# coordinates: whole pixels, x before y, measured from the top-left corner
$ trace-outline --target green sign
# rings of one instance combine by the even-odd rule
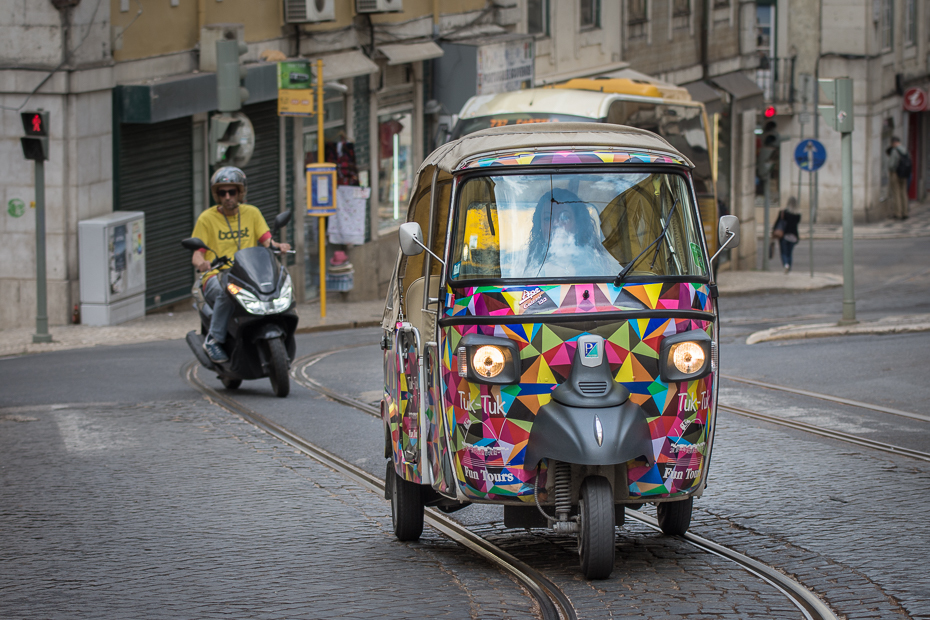
[[[284,61],[278,63],[278,90],[304,89],[308,89],[312,88],[313,75],[312,75],[309,61],[305,60],[301,61]]]
[[[24,214],[25,210],[25,202],[18,198],[14,198],[8,201],[8,212],[11,216],[16,218],[20,217]]]

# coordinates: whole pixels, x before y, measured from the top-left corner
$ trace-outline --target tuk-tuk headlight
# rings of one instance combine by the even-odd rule
[[[660,377],[667,382],[689,381],[706,376],[713,370],[711,362],[712,356],[712,340],[703,330],[695,329],[668,337],[663,340],[660,350]]]
[[[458,371],[459,376],[465,378],[470,382],[488,384],[511,384],[519,381],[520,373],[520,361],[519,349],[516,343],[508,339],[474,334],[469,334],[462,338],[456,351]]]
[[[705,355],[703,349],[696,342],[686,342],[672,345],[670,352],[674,366],[681,372],[685,374],[691,374],[697,371],[704,365],[705,359]]]
[[[484,378],[491,378],[500,374],[504,367],[504,355],[500,348],[492,345],[485,345],[478,348],[474,354],[472,364],[476,371]]]

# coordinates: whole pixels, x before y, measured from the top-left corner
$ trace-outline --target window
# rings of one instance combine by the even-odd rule
[[[459,195],[456,230],[452,248],[452,278],[458,280],[489,278],[515,278],[519,279],[573,277],[612,279],[622,267],[639,257],[630,274],[658,276],[705,275],[705,266],[699,259],[699,229],[685,178],[676,174],[617,172],[554,174],[516,174],[474,177],[464,183]],[[668,225],[664,241],[650,247]]]
[[[691,9],[691,0],[673,0],[672,9],[672,20],[674,29],[690,29]]]
[[[409,111],[383,115],[378,117],[380,151],[379,164],[380,168],[378,181],[379,227],[383,230],[395,227],[402,223],[406,217],[407,206],[414,176],[413,157],[413,112]]]
[[[529,34],[549,35],[549,4],[548,0],[527,0],[527,30]]]
[[[714,9],[729,9],[730,5],[730,0],[714,0],[713,5]]]
[[[600,0],[580,0],[580,27],[583,29],[600,27]]]
[[[904,19],[904,25],[905,45],[915,45],[917,38],[917,4],[916,0],[906,0]]]
[[[774,57],[774,16],[775,11],[773,5],[767,5],[759,4],[756,8],[756,27],[757,51],[760,56],[770,58]]]
[[[646,26],[648,21],[647,0],[628,0],[628,15],[627,19],[628,33],[630,39],[645,37],[647,33]]]
[[[893,19],[894,15],[893,4],[893,0],[881,0],[881,43],[883,51],[891,50],[893,43]]]

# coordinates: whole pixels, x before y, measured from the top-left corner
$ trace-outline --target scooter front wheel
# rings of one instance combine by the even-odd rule
[[[288,361],[287,354],[283,339],[279,338],[274,338],[266,341],[269,349],[270,359],[270,367],[269,377],[275,396],[284,398],[289,394],[290,386],[288,371]]]
[[[615,557],[615,519],[613,495],[609,481],[601,476],[589,476],[583,481],[579,503],[580,527],[579,540],[579,550],[581,569],[587,579],[605,579],[609,577],[614,567]]]

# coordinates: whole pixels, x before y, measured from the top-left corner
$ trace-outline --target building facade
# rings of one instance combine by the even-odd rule
[[[930,174],[930,131],[926,101],[930,92],[930,3],[925,0],[824,0],[818,3],[795,0],[759,1],[757,10],[758,52],[767,68],[758,70],[759,84],[765,87],[767,101],[775,108],[778,131],[783,137],[773,180],[777,207],[783,207],[791,196],[798,198],[804,215],[810,217],[810,175],[801,172],[794,161],[794,151],[800,139],[813,137],[825,144],[827,160],[816,176],[816,221],[828,223],[842,221],[840,134],[824,124],[814,111],[815,80],[848,77],[854,80],[853,183],[853,208],[855,222],[877,221],[892,214],[887,153],[892,136],[898,136],[914,162],[909,188],[910,199],[921,200],[926,196]]]

